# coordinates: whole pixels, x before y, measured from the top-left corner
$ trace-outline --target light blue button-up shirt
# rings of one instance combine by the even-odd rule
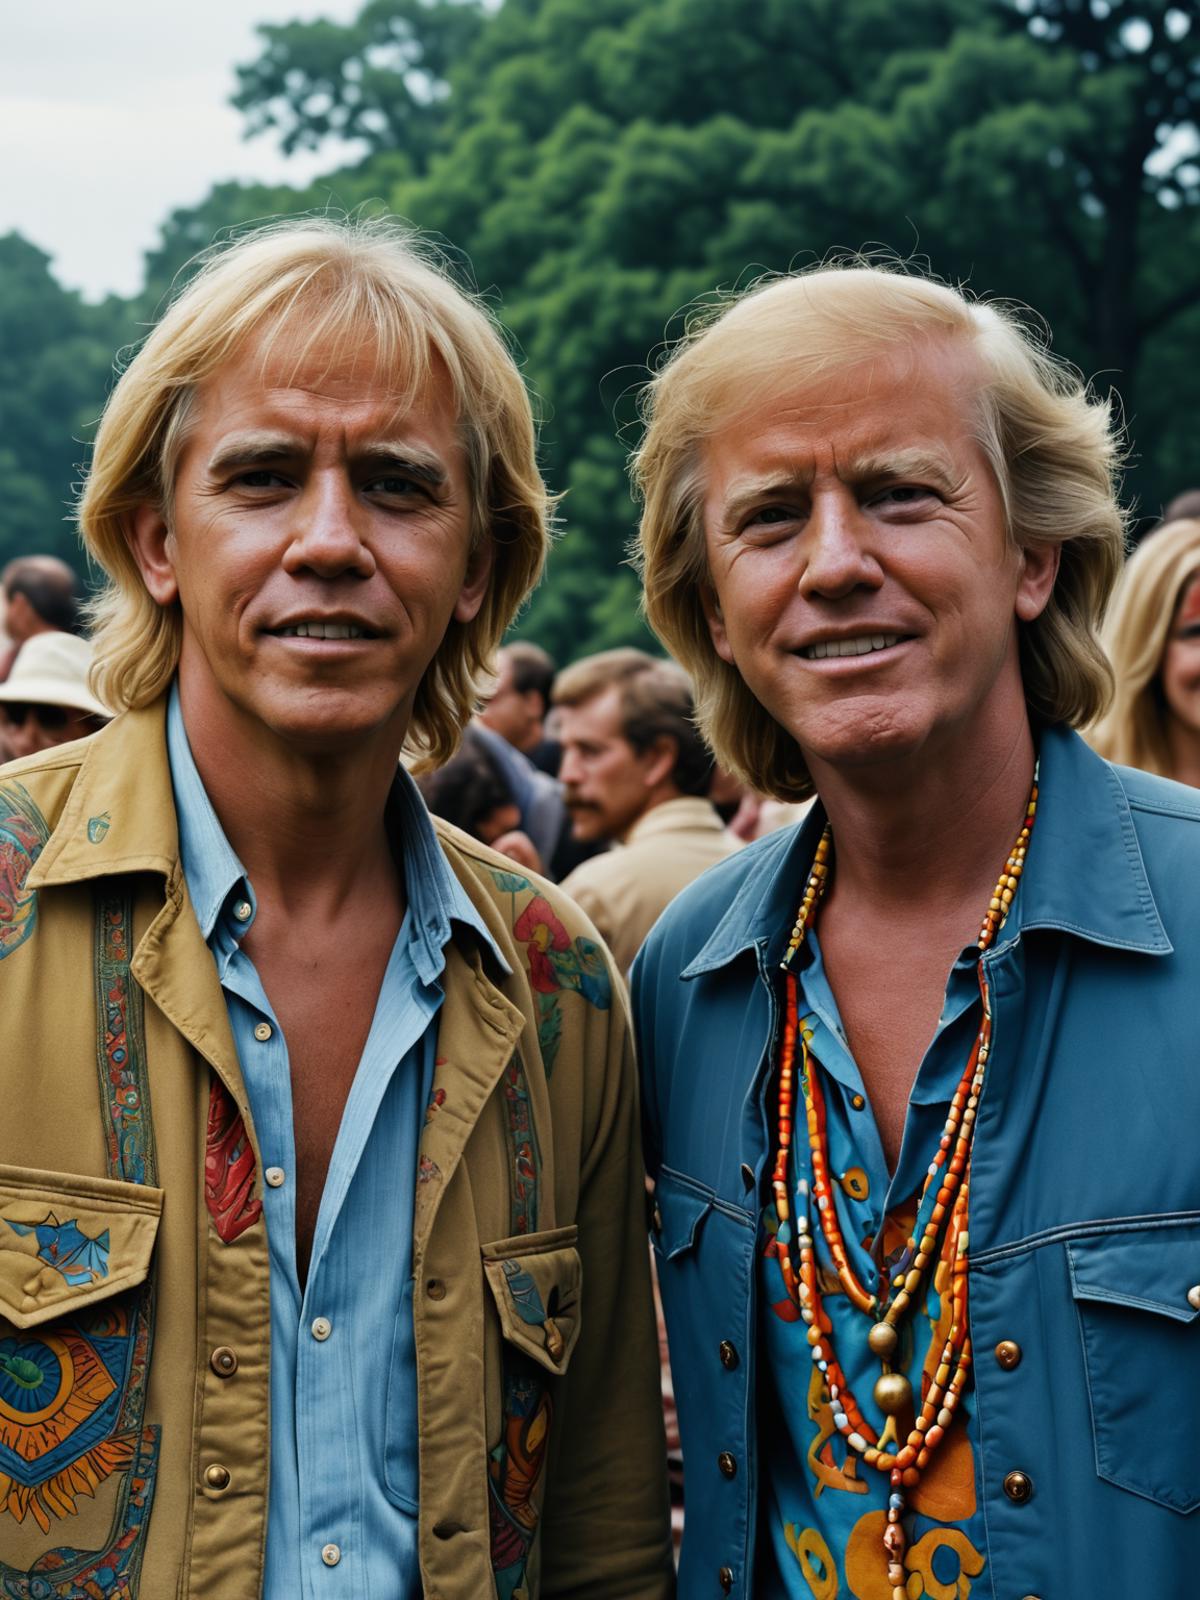
[[[269,1247],[271,1320],[270,1485],[263,1600],[420,1600],[421,1586],[417,1548],[417,1399],[412,1317],[412,1211],[419,1133],[433,1075],[437,1012],[452,920],[467,924],[506,963],[445,859],[417,789],[400,768],[389,801],[388,824],[403,866],[408,907],[388,963],[369,1034],[345,1105],[322,1196],[306,1287],[301,1291],[296,1266],[293,1108],[287,1042],[242,942],[257,913],[253,888],[211,805],[190,751],[176,687],[169,702],[167,737],[184,872],[195,913],[217,966],[264,1162],[262,1195]]]

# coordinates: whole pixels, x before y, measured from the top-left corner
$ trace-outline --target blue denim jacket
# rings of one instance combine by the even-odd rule
[[[970,1297],[978,1427],[976,1478],[987,1537],[986,1593],[993,1600],[1194,1600],[1200,1581],[1200,792],[1102,762],[1074,733],[1056,727],[1042,733],[1040,810],[1015,915],[985,959],[994,1013],[993,1051],[977,1124],[972,1167]],[[823,821],[819,805],[800,828],[769,836],[709,871],[670,906],[632,970],[633,1001],[641,1048],[647,1161],[657,1186],[653,1236],[667,1322],[685,1465],[686,1523],[680,1575],[681,1600],[752,1595],[757,1521],[755,1245],[769,1144],[766,1109],[777,1019],[774,973]],[[1020,1348],[1016,1365],[994,1353],[1003,1341]]]

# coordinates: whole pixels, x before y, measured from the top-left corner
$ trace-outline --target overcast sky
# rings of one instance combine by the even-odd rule
[[[112,289],[126,295],[140,286],[142,253],[156,242],[158,227],[172,209],[199,201],[214,182],[230,178],[302,182],[337,163],[337,155],[282,157],[270,136],[242,141],[242,117],[227,104],[234,85],[234,66],[257,55],[255,23],[322,15],[347,20],[358,12],[362,0],[196,0],[184,6],[165,0],[6,0],[0,14],[0,236],[14,228],[52,255],[58,279],[96,299]]]

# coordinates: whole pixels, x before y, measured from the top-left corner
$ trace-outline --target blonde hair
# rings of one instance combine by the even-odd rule
[[[374,346],[377,378],[394,389],[399,407],[413,403],[437,367],[448,373],[470,477],[472,550],[490,539],[495,557],[487,592],[474,620],[452,623],[416,694],[409,744],[432,763],[447,759],[473,709],[476,683],[520,605],[541,574],[548,546],[551,503],[536,464],[534,416],[520,373],[493,320],[479,301],[459,290],[417,234],[392,220],[309,220],[262,226],[213,251],[133,357],[106,405],[78,513],[82,536],[109,579],[92,609],[97,660],[92,679],[100,698],[118,710],[145,705],[164,692],[178,664],[182,627],[178,603],[163,608],[147,593],[127,538],[129,516],[140,504],[157,503],[170,525],[174,481],[199,386],[259,337],[268,350],[282,334],[301,333],[296,368],[314,351],[352,351],[366,336]]]
[[[702,512],[701,447],[732,415],[892,351],[914,351],[922,340],[955,339],[977,352],[983,372],[976,433],[1002,495],[1010,538],[1020,546],[1060,546],[1060,567],[1052,598],[1038,620],[1020,627],[1020,652],[1027,705],[1034,718],[1082,726],[1102,709],[1111,691],[1111,673],[1096,633],[1122,558],[1125,520],[1115,498],[1120,449],[1110,402],[1090,396],[1081,376],[1049,354],[1012,309],[977,303],[933,280],[856,261],[763,282],[740,298],[724,299],[696,317],[642,396],[646,433],[633,459],[633,478],[643,504],[639,551],[647,616],[656,633],[690,673],[697,688],[697,718],[721,763],[758,790],[785,800],[803,800],[814,791],[801,751],[790,733],[775,722],[713,646],[701,599],[708,576]]]
[[[1116,686],[1110,710],[1088,734],[1092,743],[1108,759],[1165,776],[1172,776],[1167,731],[1168,709],[1161,687],[1161,664],[1179,599],[1189,580],[1200,574],[1200,519],[1184,519],[1167,524],[1148,535],[1130,557],[1117,587],[1102,637],[1113,664]]]

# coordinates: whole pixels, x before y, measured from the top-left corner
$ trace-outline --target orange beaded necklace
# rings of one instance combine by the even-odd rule
[[[791,965],[814,919],[830,873],[831,830],[825,826],[782,965],[787,989],[778,1081],[778,1145],[772,1180],[778,1227],[772,1246],[789,1296],[805,1324],[811,1356],[826,1384],[837,1429],[868,1466],[890,1474],[891,1487],[884,1541],[893,1600],[906,1600],[904,1511],[906,1490],[914,1487],[951,1424],[969,1376],[972,1356],[967,1314],[967,1275],[970,1162],[975,1120],[990,1048],[991,1008],[982,957],[1004,923],[1022,872],[1037,807],[1038,783],[1036,770],[1024,822],[990,901],[978,938],[982,1022],[923,1185],[914,1227],[903,1254],[877,1295],[863,1286],[852,1268],[838,1220],[829,1173],[823,1091],[799,1023],[797,982]],[[888,1450],[863,1416],[832,1348],[832,1325],[822,1306],[809,1214],[796,1216],[796,1258],[793,1262],[788,1166],[793,1138],[797,1044],[800,1050],[800,1083],[811,1162],[811,1196],[840,1283],[851,1303],[872,1320],[867,1343],[882,1365],[874,1390],[875,1405],[889,1418],[897,1418],[914,1404],[910,1379],[892,1369],[902,1318],[917,1305],[937,1262],[944,1264],[950,1285],[951,1323],[934,1375],[904,1446]],[[809,1187],[801,1181],[796,1191],[807,1200]]]

